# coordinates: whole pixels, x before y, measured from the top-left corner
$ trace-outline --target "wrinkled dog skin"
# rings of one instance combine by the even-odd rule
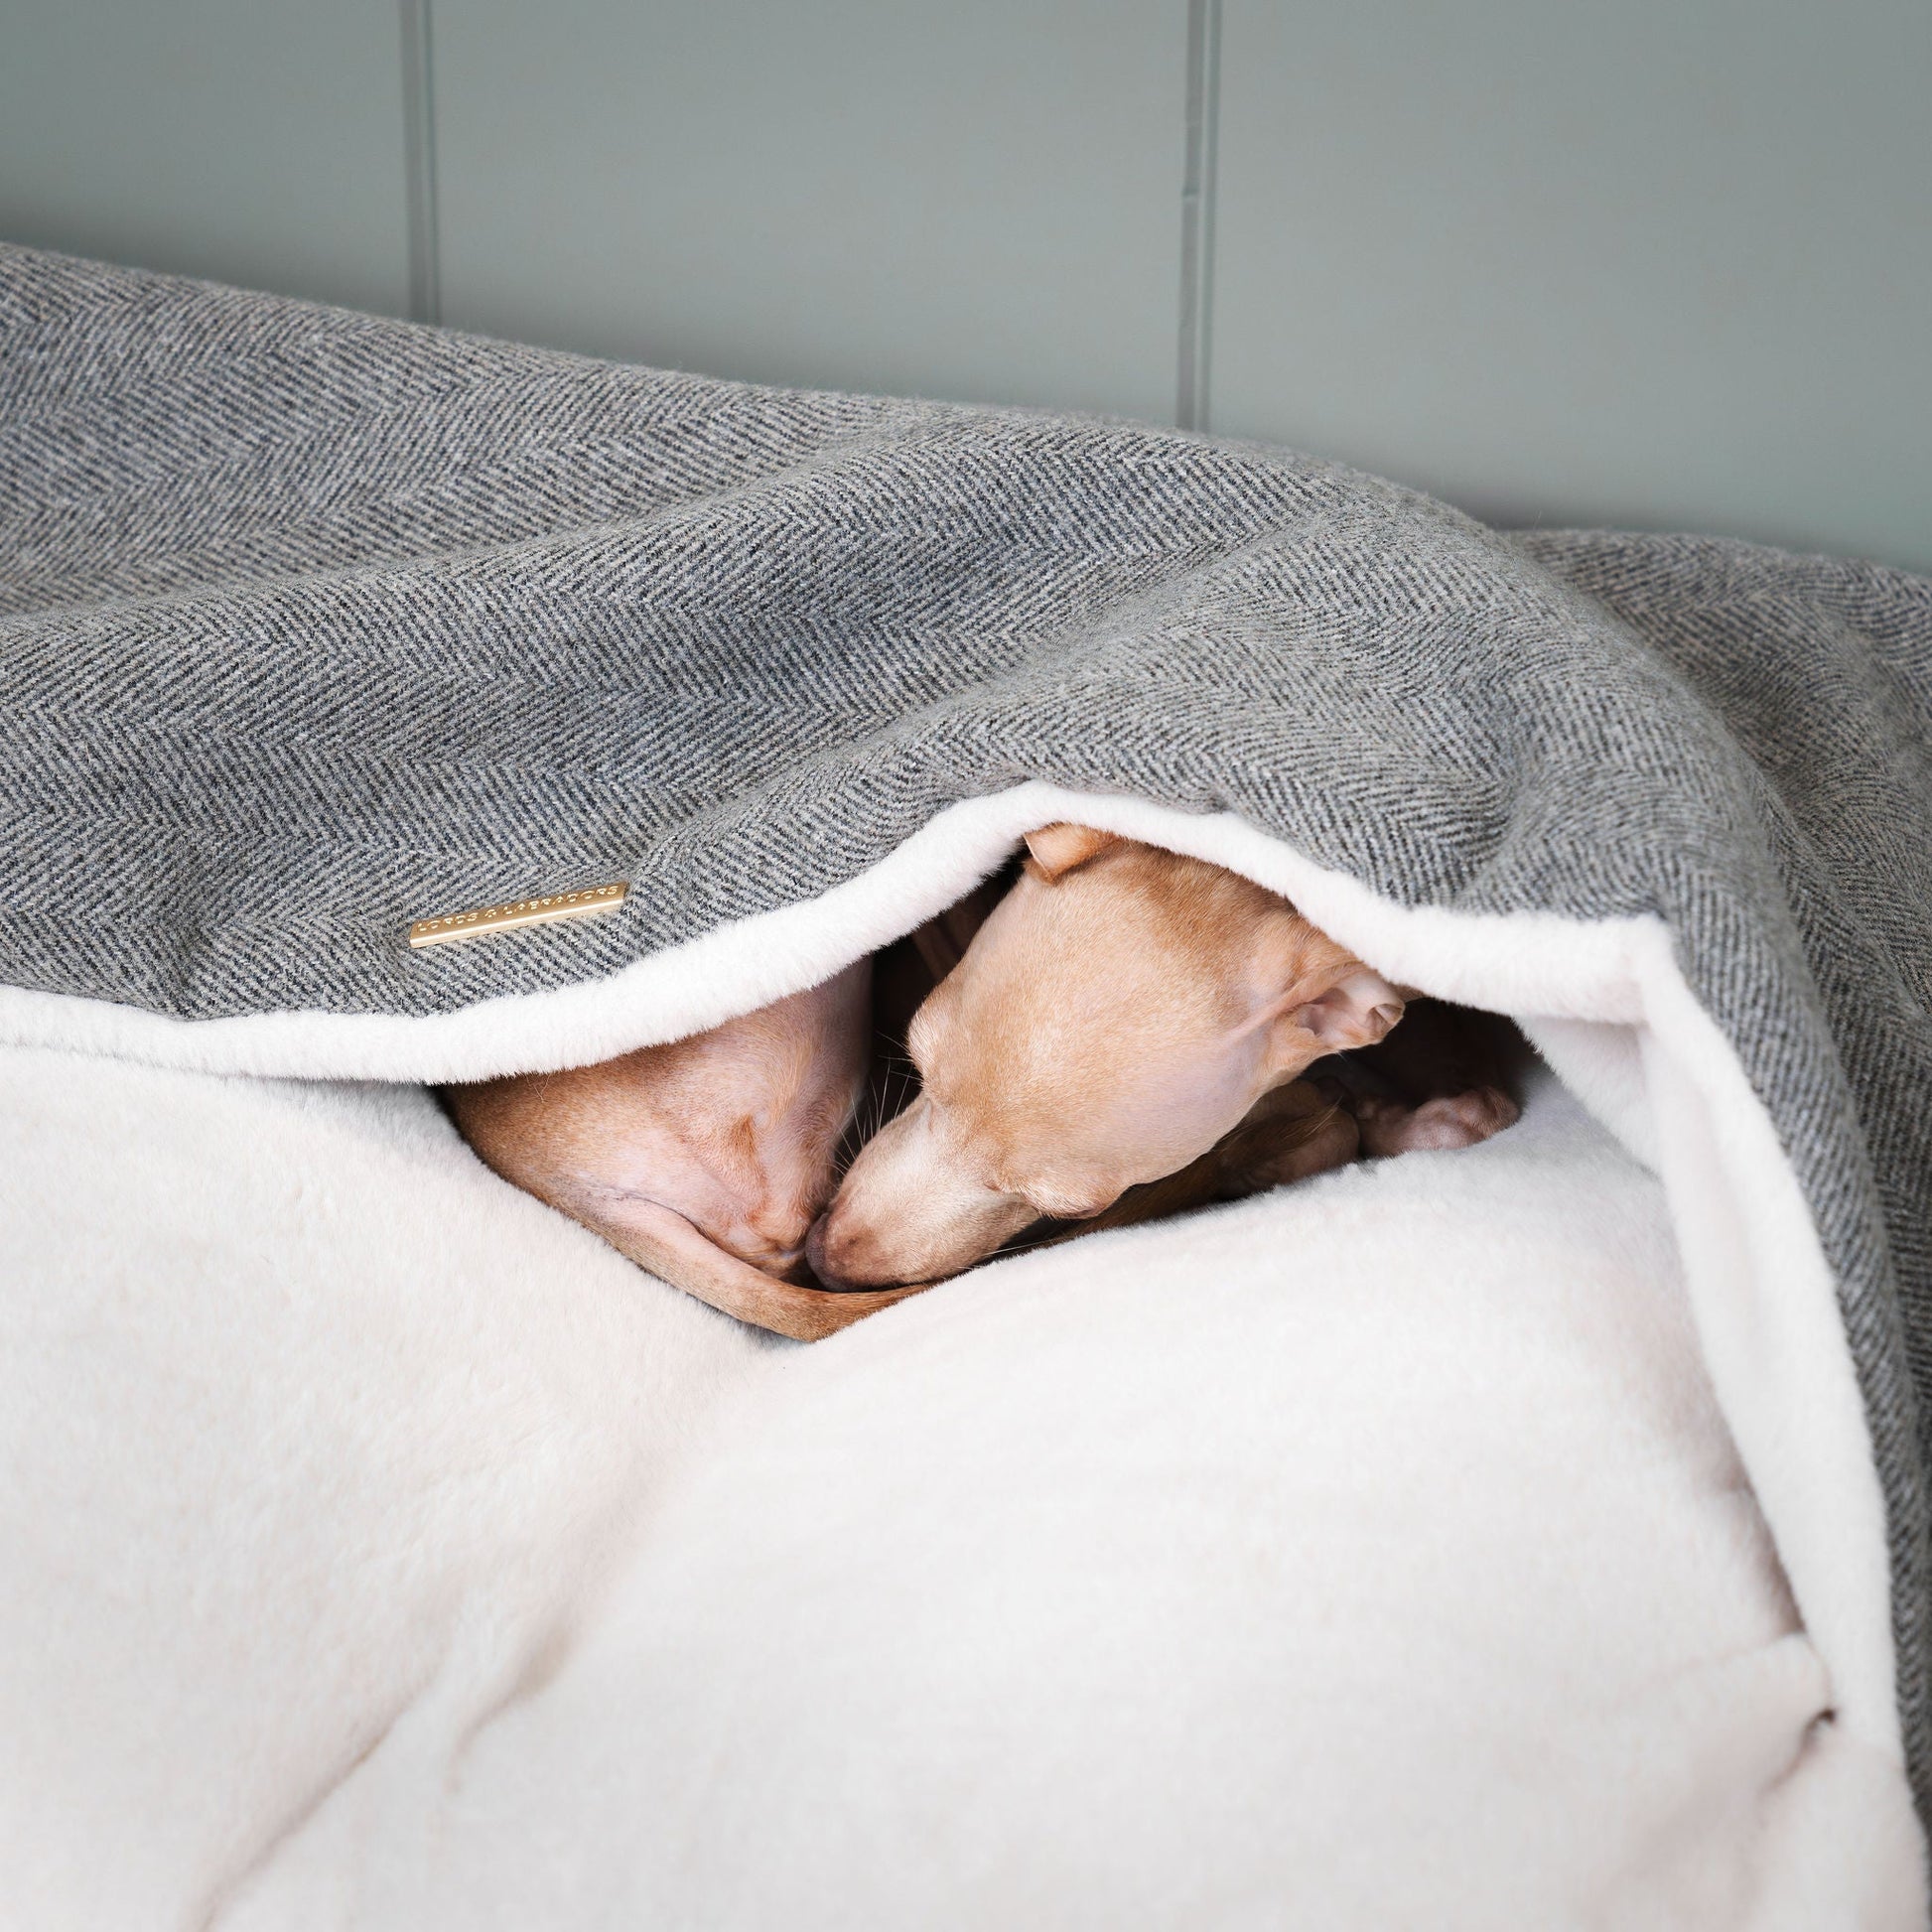
[[[920,1097],[863,1148],[807,1246],[814,1273],[831,1288],[930,1282],[960,1272],[1039,1219],[1085,1221],[1109,1213],[1128,1191],[1191,1171],[1247,1122],[1260,1103],[1321,1057],[1381,1040],[1405,1011],[1402,994],[1272,894],[1220,868],[1080,826],[1060,824],[1031,835],[1021,877],[914,1018],[906,1044],[923,1082]],[[1315,1097],[1289,1111],[1300,1124],[1288,1139],[1315,1144],[1305,1161],[1261,1162],[1255,1174],[1206,1175],[1173,1206],[1247,1190],[1352,1158],[1356,1133]]]
[[[802,1339],[817,1339],[911,1291],[837,1296],[800,1283],[805,1236],[836,1183],[835,1152],[867,1075],[871,1043],[871,963],[864,960],[822,985],[694,1036],[569,1071],[516,1075],[442,1090],[460,1131],[491,1170],[596,1231],[625,1255],[714,1307],[755,1324]]]

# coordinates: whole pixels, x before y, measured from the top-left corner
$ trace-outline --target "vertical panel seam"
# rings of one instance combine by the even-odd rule
[[[410,319],[435,325],[441,321],[441,306],[431,0],[400,0],[405,153],[406,222]]]
[[[1209,398],[1221,22],[1221,0],[1188,0],[1185,92],[1185,143],[1181,203],[1180,290],[1175,420],[1178,428],[1205,432],[1209,426]]]

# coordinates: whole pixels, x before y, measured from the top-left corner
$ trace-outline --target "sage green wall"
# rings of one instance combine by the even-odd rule
[[[467,327],[757,380],[1082,407],[1159,418],[1173,411],[1180,137],[1177,12],[1170,0],[845,0],[833,7],[719,0],[692,7],[615,7],[607,0],[464,0],[436,8],[435,51],[445,318]]]
[[[1845,0],[1807,7],[1766,0],[1484,0],[1478,9],[1379,0],[1291,8],[1227,0],[1213,387],[1218,425],[1332,453],[1414,483],[1497,519],[1705,529],[1932,567],[1932,0]]]
[[[408,97],[396,0],[0,0],[0,231],[16,238],[401,314],[411,302],[404,99],[434,104],[437,222],[415,241],[440,255],[442,318],[457,325],[729,375],[1089,408],[1173,421],[1179,344],[1187,1],[714,0],[702,7],[569,0],[434,0],[429,91]],[[1922,0],[1620,0],[1201,4],[1221,21],[1206,364],[1212,428],[1300,444],[1416,483],[1498,520],[1699,528],[1932,567],[1932,8]]]
[[[0,237],[382,311],[398,313],[407,301],[399,28],[392,0],[0,0]]]

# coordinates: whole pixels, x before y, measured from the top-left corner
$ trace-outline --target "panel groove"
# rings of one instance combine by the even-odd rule
[[[405,147],[406,213],[409,274],[409,313],[412,320],[434,325],[441,322],[441,303],[431,0],[400,0]]]
[[[1209,426],[1213,257],[1221,24],[1221,0],[1189,0],[1187,25],[1185,150],[1183,174],[1176,423],[1182,429],[1206,432]]]

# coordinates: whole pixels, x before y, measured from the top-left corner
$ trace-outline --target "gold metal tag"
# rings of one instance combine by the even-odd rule
[[[580,917],[616,909],[624,901],[628,882],[618,882],[571,893],[535,897],[468,911],[419,920],[410,925],[407,936],[410,947],[421,948],[534,924]]]

